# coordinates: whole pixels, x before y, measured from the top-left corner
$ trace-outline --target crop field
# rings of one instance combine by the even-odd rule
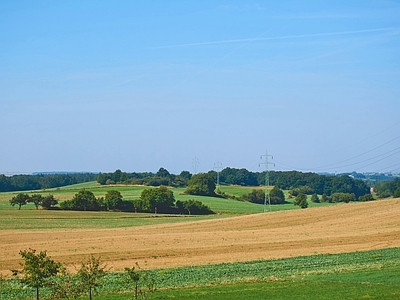
[[[148,299],[244,299],[318,299],[322,300],[363,299],[400,299],[400,262],[399,258],[400,248],[385,249],[347,253],[314,255],[280,259],[230,263],[141,271],[154,278],[158,290],[151,294],[147,293]],[[123,273],[109,273],[102,280],[98,293],[95,298],[100,300],[111,299],[127,300],[132,299],[133,291],[132,282],[127,281],[127,275]],[[33,289],[29,288],[23,288],[17,281],[12,280],[4,282],[0,295],[5,299],[32,299]],[[48,290],[42,288],[42,293],[48,300]]]
[[[185,299],[180,293],[193,294],[199,299],[236,299],[232,291],[243,289],[258,299],[258,289],[272,296],[267,298],[279,299],[278,294],[273,294],[290,279],[290,286],[304,287],[304,280],[311,281],[307,286],[323,292],[322,278],[326,278],[328,289],[333,279],[329,274],[338,272],[361,278],[370,272],[374,278],[381,276],[399,276],[399,265],[394,261],[400,261],[400,199],[390,199],[361,203],[337,204],[311,203],[308,209],[295,208],[289,200],[287,204],[272,206],[272,211],[262,213],[263,205],[219,198],[189,196],[181,194],[184,189],[173,189],[176,200],[197,199],[208,205],[218,214],[202,216],[123,213],[117,212],[85,212],[36,210],[32,204],[24,206],[21,210],[11,207],[8,202],[14,193],[0,193],[0,275],[8,277],[11,269],[19,268],[21,260],[18,251],[32,248],[39,251],[46,250],[49,256],[67,266],[72,272],[91,254],[100,257],[114,275],[137,263],[143,269],[166,274],[172,270],[182,270],[212,275],[212,271],[221,269],[225,275],[217,275],[206,283],[208,295],[202,286],[195,287],[188,278],[176,285],[165,284],[165,289],[175,288],[176,299]],[[109,189],[118,189],[126,200],[138,198],[144,187],[128,186],[98,187],[94,182],[81,185],[73,186],[40,192],[52,194],[61,201],[70,199],[83,187],[89,189],[98,197],[104,196]],[[325,262],[321,262],[318,258],[340,253],[353,253],[338,259],[353,265],[333,269]],[[281,262],[285,274],[275,271],[266,277],[255,273],[259,264]],[[377,262],[389,255],[388,263],[373,264],[374,259],[367,259],[366,264],[356,255],[360,251],[380,250],[389,249],[384,253],[367,252],[369,258],[374,257]],[[238,196],[249,192],[252,188],[234,187],[220,187],[225,193]],[[309,272],[301,257],[311,255],[317,271]],[[379,294],[386,279],[371,289],[370,295]],[[390,283],[384,289],[391,295],[399,296],[391,290],[399,287]],[[248,277],[235,279],[234,269],[242,269],[241,273]],[[169,298],[160,291],[151,296],[155,299]],[[353,289],[366,291],[357,280]],[[278,279],[275,285],[270,285],[275,275]],[[288,268],[284,259],[289,259],[291,264]],[[351,288],[341,282],[345,290]],[[120,299],[130,299],[122,294]],[[252,271],[244,271],[249,265]],[[114,296],[108,299],[119,299]],[[198,277],[195,282],[200,283]]]
[[[336,253],[395,247],[400,247],[400,199],[393,199],[361,203],[354,203],[323,207],[233,216],[216,215],[201,217],[193,217],[112,213],[108,212],[70,212],[15,209],[1,211],[2,217],[0,224],[0,274],[8,274],[10,269],[18,268],[20,260],[18,252],[25,249],[47,250],[51,257],[66,264],[72,268],[78,264],[89,254],[99,256],[115,271],[121,271],[125,267],[137,262],[144,268],[167,268],[171,267],[269,259],[324,253]]]

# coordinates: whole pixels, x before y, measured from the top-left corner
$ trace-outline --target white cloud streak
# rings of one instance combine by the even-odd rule
[[[239,43],[246,42],[263,41],[276,40],[305,38],[320,37],[335,36],[357,34],[367,33],[382,32],[393,32],[399,34],[400,32],[400,28],[378,28],[374,29],[370,29],[349,31],[344,31],[325,33],[306,34],[300,35],[292,35],[272,37],[262,37],[239,39],[212,41],[191,43],[172,45],[151,47],[147,49],[162,49],[169,48],[188,47],[208,45],[224,44],[231,43]]]

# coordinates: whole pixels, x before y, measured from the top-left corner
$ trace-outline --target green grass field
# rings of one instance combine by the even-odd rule
[[[52,210],[48,211],[40,209],[38,211],[33,204],[28,204],[24,206],[19,211],[17,207],[10,206],[9,200],[19,192],[0,193],[0,209],[2,216],[0,220],[0,230],[9,229],[41,229],[64,228],[114,228],[178,222],[219,218],[242,214],[247,214],[260,213],[264,211],[264,205],[223,198],[187,195],[183,194],[185,188],[172,188],[176,200],[185,200],[194,199],[202,202],[213,210],[217,214],[204,216],[170,215],[156,214],[109,212],[82,212],[60,211]],[[143,186],[130,186],[126,185],[106,186],[100,186],[95,182],[90,182],[53,189],[24,192],[31,194],[37,193],[46,194],[52,194],[60,201],[72,199],[76,193],[83,188],[87,189],[93,192],[96,197],[104,197],[107,191],[114,190],[120,191],[125,200],[131,200],[138,199],[143,189],[150,188]],[[227,194],[239,197],[244,194],[249,193],[255,187],[227,186],[221,186],[220,189]],[[272,205],[266,209],[273,211],[300,209],[293,205],[293,200],[289,199],[285,204]],[[313,203],[309,200],[309,207],[319,207],[333,204],[327,203]]]
[[[44,195],[48,194],[52,194],[60,201],[70,200],[83,188],[90,190],[97,197],[104,197],[108,190],[119,190],[125,200],[134,200],[139,198],[142,190],[150,187],[142,186],[121,185],[111,186],[99,186],[95,181],[58,188],[35,191],[24,191],[29,194],[40,193]],[[174,194],[176,200],[182,200],[195,199],[201,201],[210,207],[213,211],[217,212],[235,214],[242,214],[257,213],[265,211],[263,205],[235,200],[212,197],[184,195],[184,188],[171,188]],[[226,194],[238,197],[242,195],[250,192],[255,188],[261,188],[258,187],[224,186],[220,186],[220,190]],[[0,210],[8,210],[12,209],[17,210],[17,207],[10,207],[9,200],[19,192],[9,192],[7,193],[0,193]],[[272,205],[270,210],[274,211],[294,209],[300,209],[293,205],[293,201],[288,198],[287,203],[279,205]],[[309,207],[315,207],[327,205],[333,205],[328,203],[313,203],[309,200]],[[22,210],[35,209],[34,204],[28,204],[22,207]]]

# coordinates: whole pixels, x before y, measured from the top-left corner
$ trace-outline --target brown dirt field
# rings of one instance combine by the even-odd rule
[[[32,248],[39,251],[46,250],[49,256],[68,265],[71,269],[87,258],[90,253],[99,256],[112,270],[119,271],[138,263],[143,268],[159,268],[279,258],[326,253],[337,253],[396,247],[400,247],[400,198],[362,203],[353,203],[327,207],[249,215],[222,219],[173,224],[167,224],[116,229],[23,231],[9,230],[0,231],[0,274],[10,275],[10,269],[19,268],[20,258],[18,252],[24,249]]]

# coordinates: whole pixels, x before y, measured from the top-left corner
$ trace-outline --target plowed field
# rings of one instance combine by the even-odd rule
[[[337,253],[395,247],[400,247],[400,198],[362,203],[353,203],[327,207],[288,211],[275,212],[204,221],[146,226],[116,229],[68,230],[0,230],[0,274],[9,275],[12,268],[19,268],[20,258],[18,252],[24,249],[32,248],[39,251],[46,250],[49,256],[68,265],[72,269],[91,254],[98,256],[113,270],[121,270],[138,262],[142,268],[159,268],[278,258],[325,253]]]

